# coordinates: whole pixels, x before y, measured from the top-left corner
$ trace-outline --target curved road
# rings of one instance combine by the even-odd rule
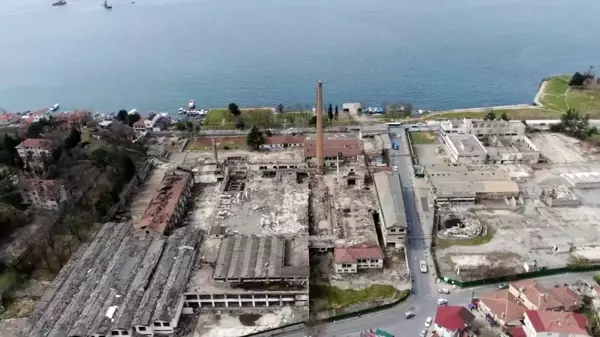
[[[337,321],[323,325],[318,328],[318,337],[338,337],[368,329],[380,328],[398,336],[417,336],[424,327],[424,322],[427,316],[433,317],[436,309],[437,290],[432,288],[432,279],[428,273],[420,273],[419,266],[419,260],[427,260],[428,244],[422,239],[423,235],[414,198],[413,186],[412,163],[406,142],[404,128],[392,129],[391,139],[396,138],[396,134],[400,135],[401,146],[399,150],[393,151],[392,162],[397,166],[402,188],[398,193],[402,193],[408,225],[409,237],[406,244],[406,249],[413,281],[413,294],[402,304],[389,309],[358,317]],[[304,337],[316,334],[308,329],[302,328],[295,331],[265,334],[265,336],[292,337]],[[465,292],[461,294],[453,294],[445,297],[452,303],[454,297],[464,299]],[[406,320],[403,315],[408,310],[415,312],[416,316],[412,319]]]

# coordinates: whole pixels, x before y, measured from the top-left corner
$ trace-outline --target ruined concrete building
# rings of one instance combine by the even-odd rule
[[[152,232],[156,234],[164,234],[166,230],[171,229],[174,224],[178,222],[185,209],[186,202],[190,194],[193,183],[192,175],[184,171],[174,171],[164,176],[163,185],[156,196],[151,201],[143,216],[135,225],[135,230],[139,233],[144,233],[148,234]]]
[[[386,248],[400,248],[404,247],[405,239],[407,232],[407,224],[401,185],[398,175],[386,172],[374,173],[374,178],[375,186],[378,196],[381,231],[383,238],[384,244]]]
[[[63,268],[39,303],[36,312],[30,319],[32,328],[28,337],[89,337],[124,336],[166,334],[173,333],[178,324],[184,301],[184,291],[197,254],[197,246],[200,241],[201,233],[192,227],[181,228],[174,231],[171,236],[147,236],[140,238],[130,235],[131,223],[106,223],[90,243],[82,245]]]
[[[347,161],[358,160],[358,157],[362,155],[362,150],[360,140],[356,138],[349,138],[345,139],[323,139],[323,147],[324,165],[327,167],[331,167],[336,166],[339,160],[343,162]],[[303,142],[304,148],[304,159],[310,163],[316,162],[317,156],[317,141],[312,139],[308,139]]]
[[[61,205],[70,199],[70,194],[66,188],[65,185],[56,180],[38,179],[30,179],[19,182],[18,186],[18,190],[21,196],[23,204],[30,205],[34,207],[50,210],[58,210]]]

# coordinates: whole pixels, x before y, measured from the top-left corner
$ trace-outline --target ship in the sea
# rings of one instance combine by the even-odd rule
[[[63,6],[67,4],[66,0],[59,0],[53,3],[52,2],[52,6]]]

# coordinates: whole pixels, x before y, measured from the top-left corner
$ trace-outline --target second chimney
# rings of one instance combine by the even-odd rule
[[[317,85],[317,104],[316,119],[317,137],[316,142],[317,150],[316,148],[317,164],[317,170],[319,175],[323,175],[325,170],[324,169],[324,146],[323,123],[323,100],[322,83],[320,80]]]

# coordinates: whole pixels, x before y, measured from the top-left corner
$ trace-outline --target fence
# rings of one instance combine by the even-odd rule
[[[362,310],[338,315],[308,323],[304,322],[295,323],[266,330],[247,335],[245,336],[260,337],[273,337],[284,333],[288,333],[297,331],[310,330],[312,326],[317,326],[322,324],[334,322],[334,321],[356,317],[375,312],[391,308],[405,301],[411,293],[407,291],[402,294],[402,296],[394,301],[383,305],[369,308]]]
[[[148,136],[153,137],[162,137],[169,136],[188,137],[194,136],[201,137],[208,137],[212,136],[216,137],[221,136],[244,136],[248,134],[249,130],[227,129],[229,130],[201,130],[192,134],[193,133],[182,131],[152,131],[148,132]],[[316,127],[306,127],[304,128],[280,129],[275,128],[269,129],[273,135],[278,135],[296,133],[316,133]],[[337,133],[356,132],[361,128],[358,126],[338,126],[334,127],[324,127],[324,133]]]

